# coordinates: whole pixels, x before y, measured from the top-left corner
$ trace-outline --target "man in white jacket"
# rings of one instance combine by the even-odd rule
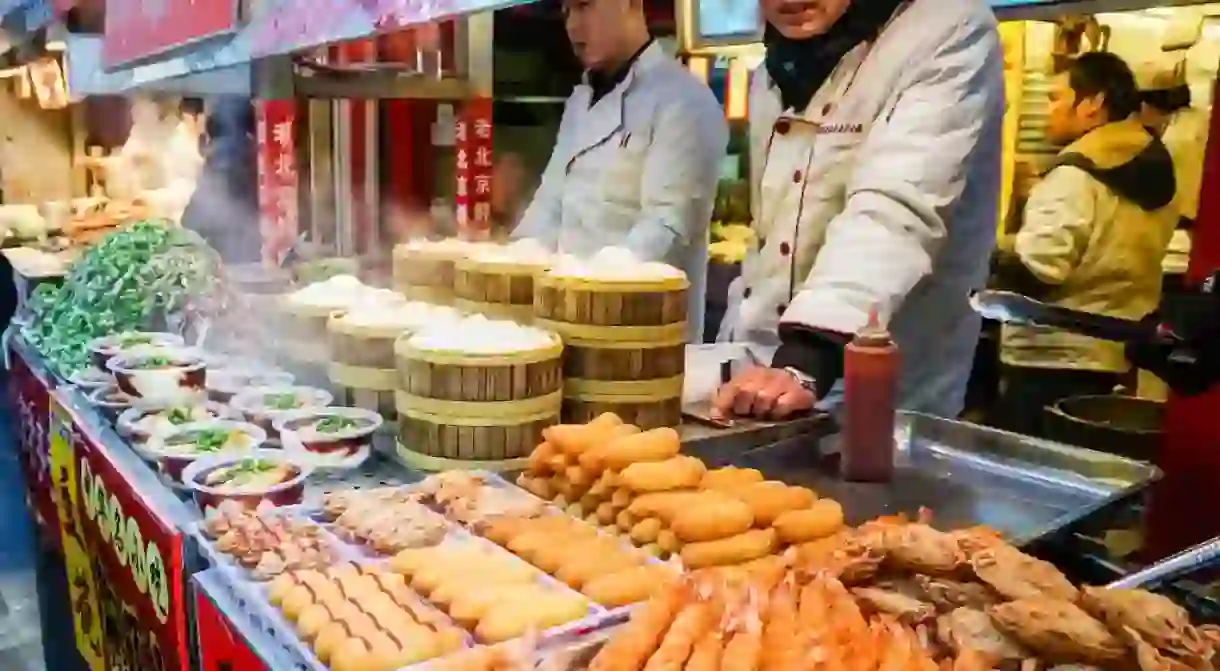
[[[649,35],[641,0],[565,0],[563,12],[571,45],[587,71],[566,104],[556,143],[539,187],[513,236],[537,238],[560,252],[587,257],[608,246],[625,247],[645,261],[664,261],[685,270],[691,283],[687,320],[690,341],[700,342],[702,337],[710,219],[722,160],[727,147],[728,132],[723,110],[708,87],[662,51]]]
[[[968,294],[985,283],[996,232],[1004,103],[1003,60],[993,14],[984,0],[762,0],[767,50],[765,67],[753,81],[750,104],[756,243],[744,261],[743,274],[733,290],[722,338],[747,344],[758,362],[722,387],[713,405],[716,413],[780,417],[808,409],[833,390],[842,374],[844,346],[875,309],[887,323],[901,351],[899,407],[950,417],[960,413],[981,323],[968,304]]]

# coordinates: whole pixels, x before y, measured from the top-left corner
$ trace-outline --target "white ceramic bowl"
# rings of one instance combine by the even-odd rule
[[[285,413],[305,409],[325,407],[333,401],[333,395],[327,391],[316,387],[284,385],[278,386],[252,387],[234,395],[230,401],[230,406],[242,414],[247,420],[263,428],[271,439],[278,440],[278,433],[274,426],[274,420]],[[268,397],[294,395],[299,403],[291,407],[282,408],[268,405],[267,401]]]
[[[95,366],[103,370],[108,370],[109,359],[127,350],[149,346],[172,347],[184,347],[184,341],[181,336],[166,332],[146,332],[128,331],[94,339],[89,344],[91,358]]]
[[[195,502],[205,514],[211,509],[219,506],[226,501],[234,501],[253,510],[265,501],[277,506],[294,505],[301,503],[304,497],[305,482],[313,468],[281,450],[259,449],[242,455],[217,455],[200,458],[185,468],[182,474],[182,481],[187,489],[192,490]],[[239,464],[245,460],[287,466],[296,473],[291,477],[271,486],[220,489],[203,484],[202,480],[215,470]]]
[[[187,423],[179,426],[173,431],[153,436],[146,444],[132,444],[133,449],[142,457],[158,464],[159,471],[171,485],[181,486],[183,482],[184,469],[194,462],[204,457],[223,456],[238,456],[256,451],[266,440],[266,433],[259,427],[248,423],[229,420],[210,420],[208,421]],[[245,445],[218,448],[214,451],[198,451],[184,452],[168,447],[177,439],[184,435],[193,432],[213,429],[244,432],[249,439]]]
[[[155,435],[172,431],[185,424],[220,419],[237,420],[241,419],[237,412],[222,404],[208,401],[182,406],[167,406],[157,407],[140,405],[127,408],[117,417],[116,428],[120,436],[130,441],[142,443],[146,442]],[[155,427],[147,426],[148,422],[143,422],[147,417],[173,408],[190,409],[196,415],[204,413],[204,417],[194,417],[188,421],[175,423],[173,420],[166,418]]]
[[[226,404],[235,396],[246,389],[258,387],[284,387],[293,385],[295,378],[291,373],[251,362],[251,365],[235,365],[234,360],[219,368],[209,368],[206,384],[207,394],[212,400]]]
[[[203,398],[207,368],[199,353],[188,348],[156,347],[145,347],[126,351],[111,358],[108,365],[114,375],[120,389],[140,402],[154,406],[188,405]],[[154,359],[168,361],[166,365],[146,367],[140,364]]]
[[[89,390],[111,386],[115,384],[115,379],[113,374],[107,370],[100,369],[95,366],[89,366],[89,367],[76,371],[69,377],[68,381],[79,388]]]
[[[358,467],[370,456],[374,435],[384,422],[380,414],[366,409],[346,407],[326,407],[300,410],[280,415],[273,420],[273,425],[280,437],[283,448],[290,453],[298,454],[318,469],[348,469]],[[339,418],[359,421],[363,425],[328,431],[317,425],[327,418]]]

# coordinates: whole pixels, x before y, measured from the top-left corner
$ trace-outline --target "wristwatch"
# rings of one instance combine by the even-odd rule
[[[781,369],[794,378],[802,388],[812,393],[817,396],[817,383],[815,378],[796,368],[788,366]]]

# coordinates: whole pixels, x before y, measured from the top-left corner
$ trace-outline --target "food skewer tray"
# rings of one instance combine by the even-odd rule
[[[884,515],[906,514],[914,518],[925,507],[934,511],[937,526],[947,529],[986,525],[1001,531],[1012,542],[1021,546],[1054,533],[1113,502],[1134,496],[1160,476],[1155,466],[1110,454],[1078,448],[967,423],[900,411],[895,432],[897,447],[895,474],[891,482],[883,484],[846,483],[838,475],[837,437],[823,440],[819,446],[801,438],[748,452],[736,460],[736,465],[753,467],[791,484],[807,486],[842,503],[852,525]]]
[[[294,627],[277,607],[271,604],[267,592],[269,581],[256,579],[252,571],[241,566],[234,557],[217,549],[213,541],[205,534],[201,523],[190,529],[207,561],[227,577],[239,602],[246,610],[241,616],[251,619],[284,649],[273,652],[282,658],[285,654],[292,659],[293,668],[314,671],[327,671],[328,667],[319,661],[309,646],[296,635]],[[319,520],[320,509],[299,506],[272,510],[263,515],[287,515],[297,520],[318,525],[325,543],[336,550],[333,564],[348,563],[388,565],[390,557],[378,554],[338,536],[332,531],[329,524]],[[574,641],[625,621],[628,609],[608,610],[591,602],[586,617],[550,629],[540,634],[536,646],[539,653],[553,645],[569,645]],[[502,547],[469,532],[456,522],[445,517],[446,534],[441,543],[477,543],[520,563],[526,563]],[[540,570],[534,569],[540,582],[571,592],[569,587]],[[450,619],[421,595],[421,600],[446,620]],[[467,640],[467,650],[476,644],[471,635]],[[441,661],[443,657],[423,662],[419,666]],[[496,486],[515,487],[500,479]],[[522,643],[518,638],[501,645]],[[521,491],[523,497],[531,496]]]

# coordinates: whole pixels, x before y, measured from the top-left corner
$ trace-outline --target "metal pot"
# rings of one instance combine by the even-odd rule
[[[1163,432],[1164,403],[1136,397],[1117,395],[1073,396],[1046,408],[1045,424],[1046,438],[1067,444],[1074,445],[1144,461],[1153,461]]]

